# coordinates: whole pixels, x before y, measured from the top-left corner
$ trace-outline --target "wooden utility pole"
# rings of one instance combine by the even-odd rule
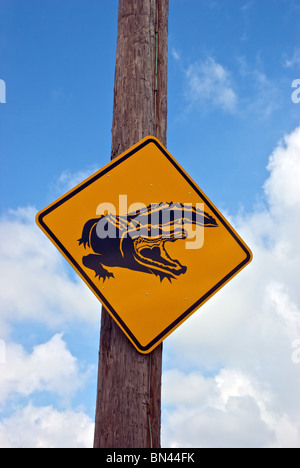
[[[146,136],[154,135],[166,146],[167,107],[168,15],[168,0],[119,0],[117,52],[116,57],[111,157],[112,159]],[[102,310],[96,412],[94,448],[160,448],[162,344],[151,353],[146,355],[139,354],[122,331],[103,307]]]

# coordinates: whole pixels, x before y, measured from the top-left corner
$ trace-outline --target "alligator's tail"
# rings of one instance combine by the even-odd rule
[[[78,238],[79,245],[84,245],[84,247],[85,249],[87,244],[89,248],[90,246],[90,234],[92,230],[92,229],[98,222],[101,218],[99,217],[97,218],[91,219],[85,223],[84,227],[83,228],[82,236],[79,240]]]

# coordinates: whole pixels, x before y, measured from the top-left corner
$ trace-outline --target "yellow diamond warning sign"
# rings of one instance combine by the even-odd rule
[[[105,307],[137,349],[144,354],[150,352],[176,328],[251,261],[252,255],[248,247],[215,206],[156,138],[148,136],[36,215],[40,227],[61,252]]]

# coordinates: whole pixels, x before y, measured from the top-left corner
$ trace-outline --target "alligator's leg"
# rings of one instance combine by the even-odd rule
[[[90,255],[85,256],[82,258],[82,262],[84,266],[95,271],[95,276],[103,279],[104,282],[106,278],[110,278],[110,277],[114,278],[114,275],[105,269],[103,267],[101,263],[101,255],[94,254],[90,254]]]

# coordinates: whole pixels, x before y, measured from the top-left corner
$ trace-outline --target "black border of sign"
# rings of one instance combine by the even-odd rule
[[[147,137],[139,144],[131,150],[112,161],[109,165],[69,192],[47,208],[38,213],[37,218],[37,223],[47,234],[52,241],[61,251],[72,265],[85,280],[105,307],[109,310],[112,315],[125,331],[141,352],[145,353],[165,337],[173,329],[211,296],[242,269],[252,258],[251,252],[222,217],[204,194],[183,170],[179,165],[167,152],[157,139],[151,137]],[[83,190],[97,180],[109,172],[121,163],[150,143],[154,143],[169,161],[178,171],[193,189],[201,198],[240,246],[246,255],[245,259],[204,295],[167,327],[154,339],[145,346],[142,346],[114,309],[80,266],[47,225],[44,219],[48,214]]]

